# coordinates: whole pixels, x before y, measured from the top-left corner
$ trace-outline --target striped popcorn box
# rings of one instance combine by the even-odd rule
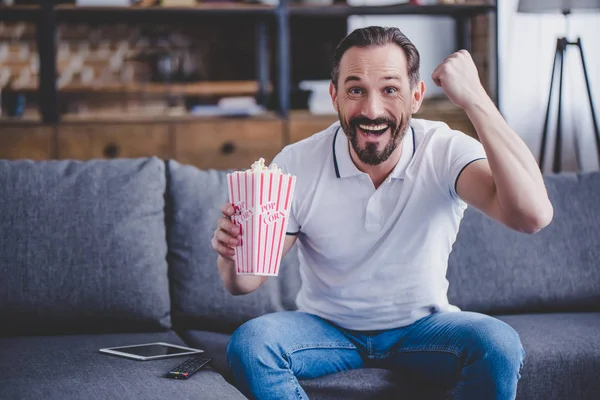
[[[277,276],[279,271],[290,210],[295,187],[296,177],[292,175],[283,173],[273,165],[269,168],[264,166],[264,158],[253,164],[251,169],[227,174],[229,198],[234,207],[235,212],[232,218],[234,223],[241,227],[241,245],[235,248],[235,260],[238,274]]]

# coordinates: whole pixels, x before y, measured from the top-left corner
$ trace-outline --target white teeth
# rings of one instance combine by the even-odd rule
[[[379,131],[385,129],[387,129],[388,126],[386,124],[378,125],[366,125],[360,124],[359,127],[364,130],[373,131]]]

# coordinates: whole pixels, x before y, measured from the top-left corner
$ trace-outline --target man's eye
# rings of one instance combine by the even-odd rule
[[[393,87],[388,87],[384,90],[386,94],[395,94],[398,90],[397,88]]]
[[[362,89],[358,88],[352,88],[347,91],[351,94],[356,95],[362,94],[363,93]]]

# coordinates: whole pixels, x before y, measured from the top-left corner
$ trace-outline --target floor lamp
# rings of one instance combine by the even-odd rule
[[[554,81],[557,68],[557,61],[559,61],[558,113],[557,120],[557,127],[553,166],[553,173],[560,172],[561,164],[562,136],[561,118],[562,110],[562,96],[564,63],[564,59],[568,46],[574,46],[578,48],[581,59],[591,113],[595,133],[596,147],[600,163],[600,135],[597,122],[583,50],[580,37],[574,43],[563,37],[557,39],[549,93],[548,98],[548,102],[542,136],[539,165],[542,170],[544,165],[545,153],[548,136],[549,119]],[[562,13],[567,19],[569,14],[575,11],[600,11],[600,0],[519,0],[518,13]],[[578,162],[580,163],[580,156]]]

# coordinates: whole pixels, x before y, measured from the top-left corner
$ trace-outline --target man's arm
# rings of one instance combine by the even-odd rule
[[[535,233],[549,224],[553,217],[553,208],[549,200],[543,178],[535,159],[521,138],[505,121],[481,85],[475,65],[469,53],[462,50],[447,58],[434,72],[432,76],[435,83],[443,88],[447,96],[458,106],[464,109],[476,130],[487,156],[487,160],[479,160],[468,165],[459,176],[456,186],[457,195],[468,204],[479,209],[487,215],[513,229],[527,233]]]

